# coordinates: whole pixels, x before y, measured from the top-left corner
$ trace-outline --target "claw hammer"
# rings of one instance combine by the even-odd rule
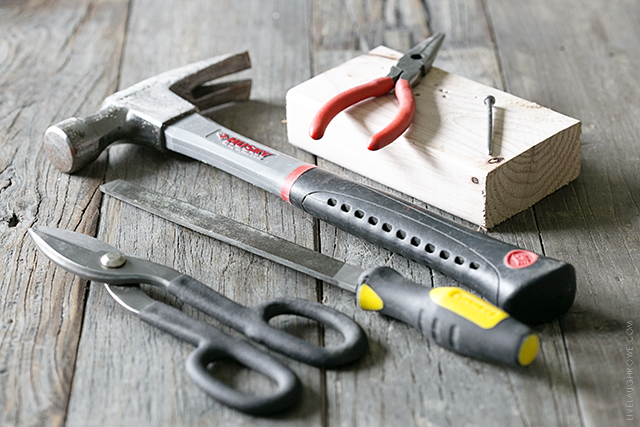
[[[145,80],[106,98],[98,112],[84,118],[70,118],[48,128],[45,134],[44,147],[52,163],[63,172],[72,173],[90,163],[111,143],[122,139],[154,147],[160,150],[177,152],[211,165],[279,196],[286,201],[320,219],[339,228],[447,275],[525,323],[534,324],[549,321],[566,312],[573,303],[576,289],[575,271],[572,265],[505,243],[452,222],[427,210],[375,189],[352,181],[286,155],[236,133],[197,113],[204,109],[231,101],[248,98],[251,84],[247,80],[222,84],[205,84],[212,80],[250,67],[248,53],[241,53],[212,58],[169,71]]]

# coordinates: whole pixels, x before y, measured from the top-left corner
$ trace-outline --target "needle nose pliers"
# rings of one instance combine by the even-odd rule
[[[340,93],[331,99],[321,107],[312,120],[309,131],[311,138],[317,140],[323,137],[325,131],[330,122],[338,113],[355,104],[368,98],[382,96],[395,88],[395,94],[399,104],[399,111],[391,123],[370,138],[368,149],[374,151],[387,146],[408,129],[414,118],[416,109],[415,100],[412,89],[430,69],[444,38],[444,34],[437,33],[407,51],[391,69],[387,76],[378,78]]]

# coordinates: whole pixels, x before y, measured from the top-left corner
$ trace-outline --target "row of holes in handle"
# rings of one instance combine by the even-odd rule
[[[424,248],[426,252],[431,254],[436,252],[436,246],[431,243],[427,243]],[[411,245],[418,248],[421,244],[421,239],[414,235],[410,240]],[[384,232],[391,233],[394,227],[390,224],[386,222],[382,224],[381,228]],[[446,250],[441,250],[439,253],[439,257],[445,260],[449,259],[451,256],[450,252]],[[379,219],[373,216],[368,216],[367,221],[370,225],[375,226],[379,223]],[[403,230],[398,230],[396,233],[396,237],[401,240],[405,240],[408,234]],[[362,210],[356,209],[354,212],[354,216],[359,219],[364,219],[366,215]],[[462,265],[465,263],[465,259],[460,256],[455,256],[454,259],[455,264]],[[352,207],[347,204],[341,204],[340,208],[343,212],[347,213],[351,211]],[[333,198],[329,198],[326,203],[332,207],[336,207],[338,204],[337,200]],[[475,262],[469,263],[469,268],[476,270],[479,268],[479,264]]]

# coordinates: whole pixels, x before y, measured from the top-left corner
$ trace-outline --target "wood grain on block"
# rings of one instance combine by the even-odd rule
[[[364,101],[344,111],[333,119],[321,140],[315,141],[307,135],[311,118],[324,103],[339,92],[385,75],[401,54],[385,47],[378,47],[368,54],[354,58],[291,89],[287,94],[287,112],[288,136],[290,143],[303,149],[469,221],[490,228],[525,209],[577,177],[580,169],[580,140],[581,125],[579,121],[491,87],[433,68],[414,90],[417,106],[416,118],[409,130],[389,146],[377,151],[370,151],[366,148],[369,137],[386,126],[395,116],[398,106],[393,93]],[[487,154],[487,108],[483,100],[489,95],[495,96],[493,146],[492,157]]]

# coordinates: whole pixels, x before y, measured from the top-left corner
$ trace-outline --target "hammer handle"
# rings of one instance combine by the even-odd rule
[[[574,301],[576,280],[574,268],[569,264],[542,256],[470,230],[427,210],[367,186],[357,183],[288,156],[235,133],[200,115],[193,114],[167,127],[165,132],[166,148],[202,161],[282,197],[286,201],[320,219],[341,229],[450,276],[523,322],[533,324],[548,321],[566,312]]]
[[[566,312],[573,303],[576,287],[575,270],[570,264],[536,254],[459,225],[432,212],[370,187],[360,184],[319,168],[314,168],[301,175],[291,187],[290,202],[316,217],[341,229],[431,268],[451,277],[524,323],[535,324],[549,321]]]
[[[177,152],[208,164],[272,193],[280,196],[286,183],[291,181],[291,174],[314,166],[276,151],[271,148],[243,136],[199,114],[192,114],[166,127],[164,134],[165,140],[165,148],[171,151]]]

